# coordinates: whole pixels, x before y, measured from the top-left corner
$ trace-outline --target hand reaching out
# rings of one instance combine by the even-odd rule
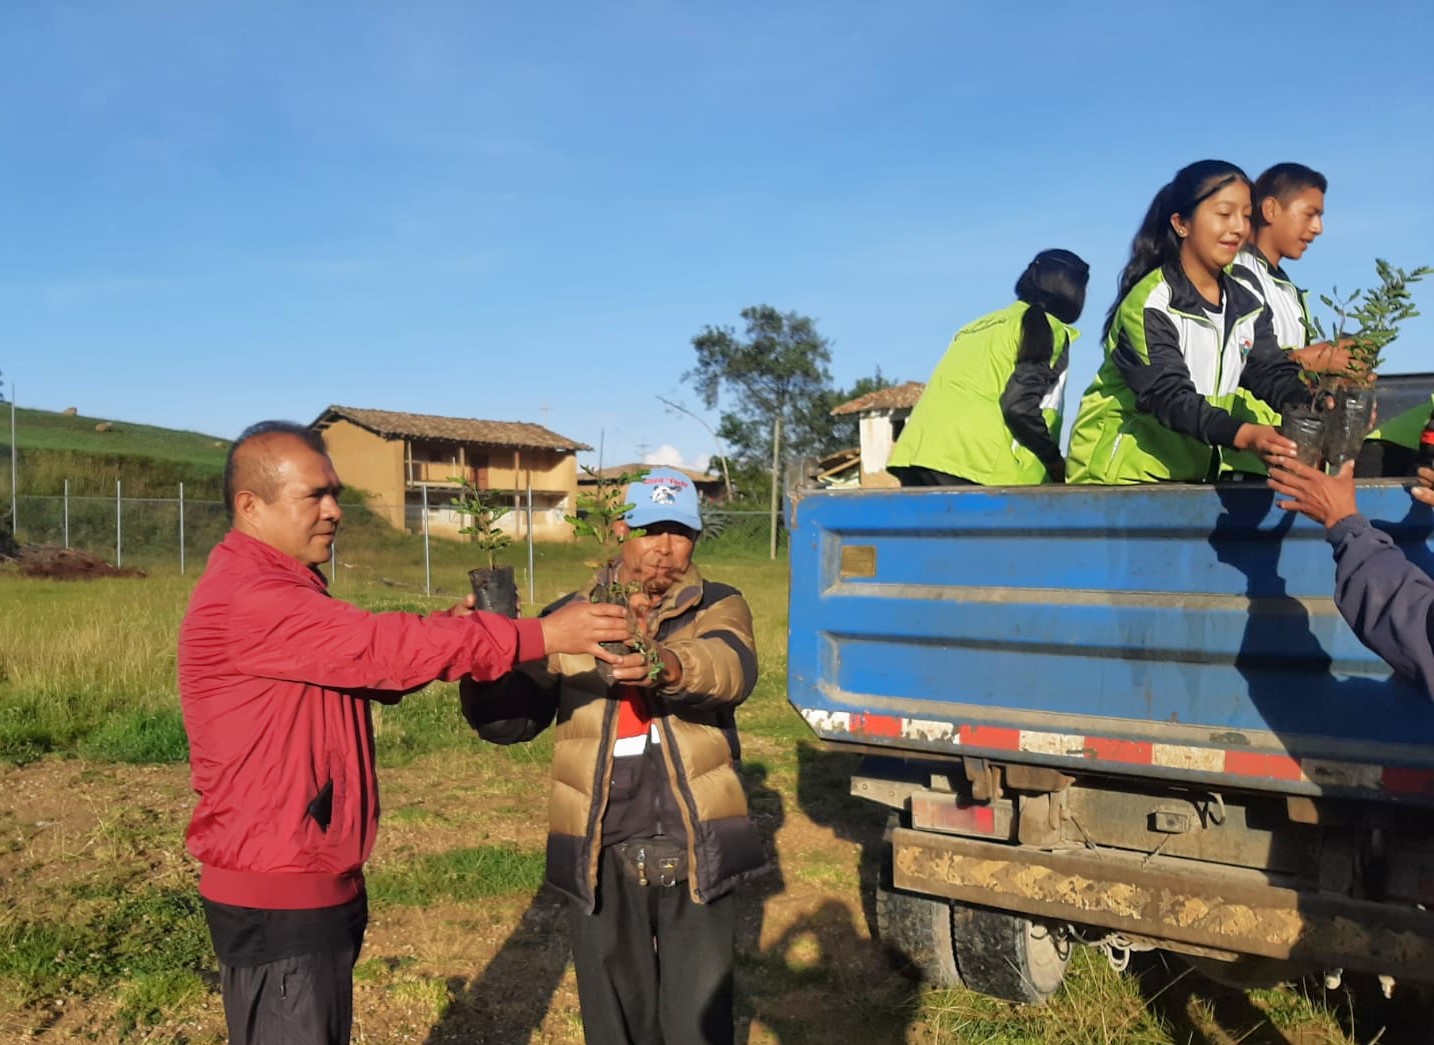
[[[1269,471],[1268,487],[1291,499],[1276,502],[1278,508],[1299,512],[1329,528],[1339,521],[1357,512],[1352,461],[1345,462],[1337,475],[1330,476],[1293,458],[1273,454],[1265,456]]]
[[[623,642],[630,637],[626,612],[622,606],[581,601],[573,601],[541,619],[546,653],[590,654],[609,663],[616,663],[622,658],[601,648],[601,642]]]
[[[1295,443],[1281,434],[1272,426],[1258,424],[1246,423],[1241,425],[1235,439],[1235,448],[1242,450],[1251,450],[1266,458],[1272,455],[1283,458],[1295,456],[1297,448]]]

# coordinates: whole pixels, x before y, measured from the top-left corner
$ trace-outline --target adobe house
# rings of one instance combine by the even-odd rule
[[[345,483],[369,494],[369,507],[396,529],[421,533],[426,494],[429,533],[453,536],[471,520],[452,509],[449,502],[462,489],[453,477],[466,477],[481,489],[500,492],[514,510],[500,521],[516,539],[526,539],[527,491],[532,490],[534,540],[570,540],[573,532],[563,516],[573,513],[576,503],[577,453],[592,448],[535,424],[446,417],[334,405],[327,408],[310,426],[322,432],[336,468]]]
[[[912,381],[871,392],[842,404],[832,410],[833,415],[858,414],[860,450],[860,485],[864,487],[896,487],[900,484],[885,469],[895,443],[906,421],[925,387],[923,382]]]

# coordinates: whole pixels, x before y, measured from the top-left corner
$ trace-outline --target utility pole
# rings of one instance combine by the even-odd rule
[[[770,559],[775,560],[777,556],[778,530],[780,452],[782,424],[782,416],[780,410],[774,418],[773,429],[773,443],[770,532]]]
[[[11,455],[11,504],[10,523],[11,533],[15,535],[18,531],[18,517],[17,512],[18,496],[18,477],[17,454],[15,386],[12,381],[10,392],[10,433]]]

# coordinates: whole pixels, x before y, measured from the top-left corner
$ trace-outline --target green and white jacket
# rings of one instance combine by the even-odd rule
[[[1207,481],[1218,474],[1222,449],[1231,450],[1242,422],[1230,412],[1242,387],[1279,410],[1303,402],[1306,397],[1298,366],[1278,347],[1268,310],[1256,294],[1226,274],[1220,276],[1222,309],[1214,314],[1176,262],[1152,271],[1122,299],[1106,339],[1106,359],[1081,401],[1066,462],[1069,483],[1127,484],[1154,481]]]
[[[1080,335],[1076,329],[1047,313],[1052,335],[1050,358],[1037,359],[1022,346],[1022,319],[1030,305],[1021,301],[977,319],[957,332],[929,380],[888,461],[888,468],[916,465],[953,475],[983,485],[1031,485],[1045,482],[1053,471],[1058,479],[1063,468],[1058,447],[1070,345]]]
[[[1310,344],[1311,320],[1308,308],[1307,294],[1293,283],[1283,269],[1270,263],[1256,247],[1248,246],[1237,255],[1230,269],[1231,275],[1259,296],[1269,310],[1275,339],[1281,348],[1290,351],[1306,347]]]

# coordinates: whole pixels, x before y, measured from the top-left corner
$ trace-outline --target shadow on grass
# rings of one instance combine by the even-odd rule
[[[1246,1045],[1301,1045],[1314,1040],[1306,1030],[1287,1033],[1275,1025],[1275,1010],[1293,1003],[1310,1010],[1320,1011],[1354,1043],[1421,1043],[1433,1039],[1431,997],[1427,991],[1413,986],[1399,987],[1392,999],[1384,998],[1376,976],[1348,975],[1339,989],[1327,990],[1313,978],[1288,984],[1268,996],[1273,1003],[1268,1007],[1255,1003],[1258,996],[1265,993],[1216,982],[1190,967],[1178,956],[1157,951],[1133,955],[1129,972],[1149,1007],[1168,1026],[1173,1041],[1195,1045],[1223,1045],[1234,1041]]]
[[[571,957],[563,896],[545,887],[538,890],[513,931],[482,972],[470,980],[454,977],[447,982],[451,1000],[426,1039],[427,1045],[451,1045],[455,1043],[519,1043],[531,1041],[545,1019]]]
[[[851,775],[861,759],[804,742],[797,745],[797,801],[803,814],[815,825],[832,831],[838,838],[859,843],[860,908],[868,926],[859,926],[848,901],[831,898],[786,924],[779,935],[763,946],[763,911],[787,892],[787,884],[802,873],[797,862],[755,883],[744,898],[748,911],[739,924],[739,1043],[750,1041],[751,1021],[758,1021],[780,1045],[801,1045],[858,1040],[871,1045],[903,1045],[919,1007],[919,996],[892,968],[874,935],[875,897],[883,812],[849,795]],[[750,761],[745,767],[751,813],[771,854],[776,855],[775,839],[786,820],[783,795],[766,785],[767,767]]]

